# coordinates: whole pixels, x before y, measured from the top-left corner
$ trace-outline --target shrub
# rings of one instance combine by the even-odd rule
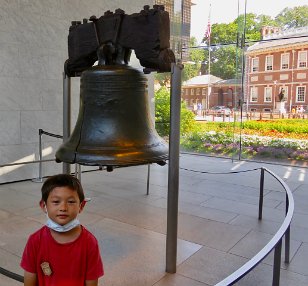
[[[169,136],[170,120],[170,91],[165,87],[161,87],[155,94],[155,116],[156,130],[160,136]],[[192,131],[196,128],[195,115],[191,111],[187,109],[183,102],[181,105],[181,115],[180,130],[181,136]]]

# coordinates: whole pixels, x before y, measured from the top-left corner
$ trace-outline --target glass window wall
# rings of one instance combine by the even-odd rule
[[[171,47],[184,64],[182,88],[186,91],[181,93],[185,109],[182,110],[181,147],[183,151],[196,152],[203,154],[243,159],[264,160],[287,163],[308,164],[308,99],[307,95],[308,75],[307,63],[308,43],[308,20],[305,16],[308,11],[306,0],[270,2],[263,0],[258,1],[248,0],[191,0],[181,1],[157,1],[157,4],[165,4],[171,12]],[[298,17],[296,22],[292,20],[295,13]]]

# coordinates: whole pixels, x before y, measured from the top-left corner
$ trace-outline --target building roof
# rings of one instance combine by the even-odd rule
[[[240,85],[241,83],[241,79],[227,79],[225,80],[221,80],[216,82],[215,85]]]
[[[217,82],[221,80],[221,78],[211,75],[201,75],[190,79],[183,83],[183,86],[201,85],[208,85],[210,83],[212,84]]]
[[[308,26],[306,27],[305,27],[294,29],[287,30],[280,33],[271,34],[266,36],[259,42],[253,45],[247,49],[247,54],[252,53],[260,51],[278,49],[282,47],[306,45],[308,44]]]

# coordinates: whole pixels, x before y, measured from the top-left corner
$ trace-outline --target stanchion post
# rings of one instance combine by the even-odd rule
[[[42,151],[42,138],[43,130],[41,129],[39,129],[39,174],[38,178],[33,179],[32,181],[34,182],[38,182],[38,183],[43,181],[42,174],[42,158],[43,160]]]
[[[147,180],[147,190],[146,194],[149,195],[149,191],[150,177],[150,164],[148,164]]]
[[[71,131],[71,79],[64,71],[63,74],[63,142],[67,141],[70,135]],[[63,163],[63,173],[66,174],[70,174],[71,172],[71,168],[69,163]]]
[[[42,151],[42,136],[43,130],[41,129],[39,129],[39,162],[40,160],[39,165],[39,178],[38,178],[42,183],[42,158],[43,160]]]
[[[290,262],[290,224],[285,234],[285,262],[288,263]],[[289,209],[289,199],[287,193],[286,196],[286,215]]]
[[[171,69],[171,89],[170,112],[169,150],[168,189],[167,218],[166,252],[166,272],[171,273],[176,273],[177,244],[178,216],[179,177],[179,153],[180,131],[180,119],[181,97],[181,76],[183,65],[180,63],[173,63]]]
[[[279,286],[280,284],[280,275],[281,257],[282,241],[281,239],[275,247],[274,252],[274,258],[273,273],[273,277],[272,286]]]
[[[262,219],[263,209],[263,205],[264,189],[264,168],[261,168],[260,182],[260,186],[259,203],[259,214],[258,219],[260,220]]]

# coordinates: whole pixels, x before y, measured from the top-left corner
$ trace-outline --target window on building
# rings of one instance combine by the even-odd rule
[[[307,67],[307,51],[299,51],[298,56],[298,66],[299,68],[303,68]]]
[[[190,94],[191,92],[191,95],[194,95],[194,89],[192,87]]]
[[[250,101],[253,102],[257,102],[258,100],[258,88],[256,87],[251,87],[250,90]]]
[[[273,56],[271,55],[267,56],[266,55],[266,60],[265,64],[266,70],[267,71],[273,70]]]
[[[202,95],[206,95],[206,89],[204,88],[202,88]]]
[[[184,90],[186,91],[186,95],[189,96],[189,89]]]
[[[281,54],[281,69],[289,69],[289,61],[290,57],[289,53],[283,53],[285,54]]]
[[[200,88],[197,88],[196,91],[196,95],[200,95]]]
[[[298,86],[296,89],[296,101],[299,102],[305,102],[305,86]]]
[[[258,72],[259,70],[259,58],[252,58],[252,72]]]
[[[264,94],[264,102],[272,102],[272,88],[270,87],[265,87]]]

